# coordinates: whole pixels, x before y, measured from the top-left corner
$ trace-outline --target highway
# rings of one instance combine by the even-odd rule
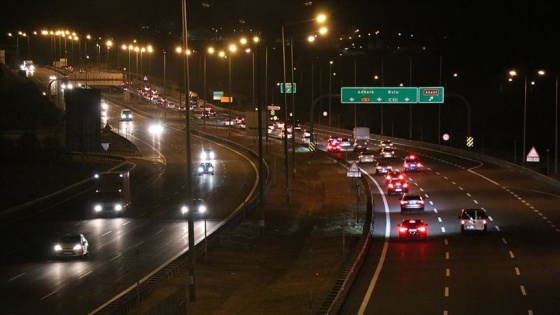
[[[558,203],[560,199],[560,189],[545,184],[519,172],[462,156],[409,146],[396,142],[397,157],[377,160],[389,160],[393,166],[401,170],[404,156],[412,152],[418,154],[426,167],[422,172],[408,173],[411,193],[419,193],[428,198],[424,214],[401,214],[397,196],[387,196],[385,183],[381,176],[367,175],[374,198],[375,225],[373,242],[340,314],[555,314],[560,306],[560,292],[557,288],[559,279],[558,274],[560,237]],[[458,216],[461,208],[485,208],[490,216],[488,233],[461,234]],[[427,242],[397,240],[397,223],[409,218],[419,218],[429,223],[429,237]],[[373,164],[360,163],[360,167],[368,174],[374,174]],[[355,152],[347,155],[349,160],[355,159]],[[344,153],[333,153],[341,158]]]
[[[110,104],[108,118],[110,123],[140,148],[143,157],[129,159],[122,167],[131,170],[132,207],[123,217],[96,217],[90,207],[93,193],[91,182],[65,193],[58,203],[35,209],[35,214],[21,219],[16,218],[2,227],[0,247],[2,283],[0,287],[0,309],[2,314],[87,314],[124,291],[145,280],[148,275],[186,251],[189,247],[187,222],[180,212],[180,207],[185,201],[186,158],[184,129],[167,126],[164,133],[158,136],[148,133],[148,127],[155,121],[136,112],[133,122],[119,122],[120,108],[114,104]],[[193,176],[193,195],[204,199],[208,206],[209,212],[206,220],[199,219],[195,221],[195,242],[199,243],[204,236],[205,221],[208,234],[241,205],[248,196],[256,190],[257,170],[255,162],[243,157],[240,153],[217,144],[192,136],[193,163],[198,164],[198,154],[203,147],[211,146],[217,154],[215,175]],[[86,259],[53,259],[52,249],[57,236],[66,233],[83,233],[89,241],[91,255]]]
[[[401,214],[397,196],[387,196],[385,183],[381,176],[374,175],[374,163],[359,163],[369,183],[374,200],[375,225],[372,242],[340,314],[555,314],[560,307],[559,275],[560,215],[557,205],[560,201],[560,189],[546,184],[512,168],[486,163],[480,160],[395,140],[397,156],[393,158],[379,158],[402,170],[403,157],[412,152],[418,155],[425,166],[423,171],[407,174],[411,193],[417,192],[427,197],[425,214]],[[154,121],[137,115],[132,125],[118,125],[150,158],[133,160],[125,166],[132,169],[134,207],[130,216],[113,219],[93,218],[87,207],[88,190],[65,202],[24,221],[14,223],[1,235],[9,237],[9,242],[2,242],[3,261],[11,262],[2,266],[2,275],[8,278],[8,285],[3,285],[0,294],[19,292],[20,300],[1,298],[0,308],[14,314],[80,313],[94,309],[177,255],[187,248],[186,223],[177,212],[185,188],[181,183],[185,175],[185,142],[179,126],[168,125],[160,139],[146,132],[146,127]],[[208,222],[209,228],[232,211],[254,187],[256,173],[254,165],[236,153],[214,144],[210,144],[217,149],[219,162],[216,175],[212,179],[200,178],[195,189],[209,204],[209,208],[219,211]],[[92,257],[85,261],[63,262],[52,260],[47,251],[37,252],[33,248],[49,248],[48,241],[56,233],[75,230],[91,235]],[[489,232],[461,235],[458,216],[461,208],[485,208],[490,215]],[[426,242],[397,240],[396,227],[404,218],[420,218],[429,224],[429,236]],[[323,149],[328,136],[337,134],[317,128],[319,148]],[[357,159],[355,152],[332,153],[332,155],[351,162]],[[199,242],[203,227],[198,221],[194,231]],[[205,141],[196,139],[193,152],[198,152]],[[111,106],[110,118],[117,114],[118,108]],[[238,160],[245,161],[239,169],[232,166]],[[382,139],[374,137],[373,144]]]

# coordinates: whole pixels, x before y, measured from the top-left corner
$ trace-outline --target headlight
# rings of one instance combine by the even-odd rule
[[[182,206],[181,210],[182,214],[184,214],[188,213],[188,207],[186,206]]]
[[[54,250],[57,251],[62,251],[62,249],[61,245],[57,244],[54,246]]]
[[[199,167],[198,169],[198,173],[199,171],[200,173],[204,171],[203,167]]]
[[[206,211],[206,206],[204,205],[199,205],[198,210],[199,213],[205,213]]]
[[[208,169],[208,171],[212,172],[213,171],[213,167],[211,166],[209,166]]]
[[[117,211],[121,211],[123,207],[122,206],[121,204],[117,204],[116,206],[115,204],[115,210]]]
[[[203,161],[204,160],[207,158],[206,152],[202,152],[200,155],[200,157]]]
[[[210,159],[215,159],[215,154],[216,153],[212,152],[210,154]]]
[[[98,212],[102,211],[102,206],[100,205],[95,205],[94,208],[95,211]]]
[[[77,251],[82,249],[82,246],[80,244],[76,244],[73,248],[74,251]]]

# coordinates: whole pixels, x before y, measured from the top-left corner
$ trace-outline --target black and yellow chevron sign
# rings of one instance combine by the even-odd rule
[[[474,147],[474,138],[470,136],[469,135],[466,139],[466,143],[467,147],[471,148]]]
[[[313,142],[309,142],[309,143],[308,147],[310,151],[315,151],[316,149],[316,144]]]

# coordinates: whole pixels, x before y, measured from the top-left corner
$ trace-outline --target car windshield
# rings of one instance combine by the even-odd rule
[[[486,214],[485,211],[475,210],[471,210],[473,211],[464,211],[463,214],[463,218],[468,219],[482,219],[486,218]]]
[[[79,243],[80,241],[80,236],[78,235],[66,235],[62,237],[61,237],[60,241],[63,243]]]
[[[405,195],[404,197],[403,195],[403,200],[419,200],[422,198],[419,196],[409,195]]]

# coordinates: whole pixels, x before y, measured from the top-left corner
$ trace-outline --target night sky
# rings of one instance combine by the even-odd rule
[[[447,89],[463,96],[471,103],[475,130],[488,139],[497,138],[497,142],[510,143],[519,137],[520,107],[523,102],[523,87],[517,81],[515,86],[507,82],[507,71],[514,68],[531,78],[536,69],[545,68],[551,75],[541,86],[530,89],[528,101],[530,108],[528,136],[549,146],[552,133],[550,107],[554,105],[554,76],[560,73],[560,3],[537,1],[526,2],[494,1],[467,1],[401,0],[389,1],[367,0],[312,1],[312,5],[303,5],[307,1],[273,0],[195,0],[187,0],[189,34],[195,48],[198,41],[206,41],[209,36],[219,36],[223,39],[256,32],[277,40],[280,25],[312,18],[319,11],[326,12],[329,17],[329,27],[332,38],[328,46],[314,51],[301,49],[297,62],[306,66],[306,54],[314,54],[324,59],[334,58],[349,41],[336,43],[338,36],[349,35],[354,29],[360,29],[361,34],[378,31],[382,35],[375,41],[364,41],[366,46],[357,58],[362,65],[358,74],[359,85],[372,86],[371,72],[379,72],[379,60],[383,59],[386,87],[410,80],[407,68],[413,63],[412,85],[445,85]],[[19,0],[3,4],[1,28],[3,33],[46,28],[64,28],[103,37],[111,37],[120,42],[136,39],[163,47],[181,42],[181,0],[141,1],[124,0],[104,1],[51,1]],[[339,86],[350,85],[352,75],[348,58],[339,57]],[[450,126],[460,122],[465,113],[460,110],[449,110]],[[0,45],[9,45],[10,38],[2,35]],[[290,29],[295,34],[308,26],[301,25]],[[424,132],[433,127],[433,123],[423,122]],[[375,111],[367,114],[375,122],[379,113]],[[460,80],[452,81],[450,74],[458,72]],[[394,115],[407,116],[406,112],[397,110]],[[404,132],[398,136],[408,137],[408,132]],[[505,122],[503,127],[496,126]]]

